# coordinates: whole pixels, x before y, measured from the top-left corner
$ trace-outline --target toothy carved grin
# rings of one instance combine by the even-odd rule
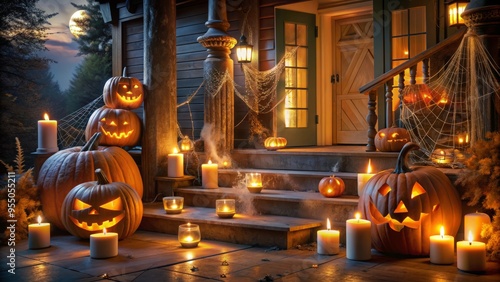
[[[114,226],[120,222],[125,216],[125,214],[123,213],[113,218],[111,221],[109,220],[104,221],[100,224],[99,224],[95,222],[90,225],[86,222],[81,222],[73,217],[73,216],[69,215],[69,217],[74,224],[80,228],[89,231],[103,230],[105,228],[109,228]]]
[[[101,126],[101,130],[106,136],[117,139],[128,138],[129,136],[134,130],[131,130],[127,132],[120,132],[119,134],[115,132],[111,133],[112,132],[107,131],[103,128]]]
[[[416,229],[421,227],[421,221],[425,220],[425,218],[430,214],[426,213],[420,213],[420,217],[418,220],[414,220],[408,216],[401,222],[395,219],[393,219],[389,213],[384,217],[378,210],[376,206],[371,201],[369,205],[371,217],[376,220],[376,224],[382,224],[386,223],[389,224],[390,228],[395,231],[400,232],[405,226],[409,228]]]
[[[142,94],[139,94],[139,96],[130,96],[122,95],[118,93],[118,95],[119,99],[123,101],[124,102],[130,103],[134,102],[139,101],[142,96]]]

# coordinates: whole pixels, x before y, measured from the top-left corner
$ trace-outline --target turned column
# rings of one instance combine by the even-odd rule
[[[209,0],[209,7],[208,20],[205,24],[208,29],[206,33],[197,39],[200,44],[207,49],[208,54],[204,64],[205,95],[204,100],[204,122],[205,126],[211,126],[210,140],[204,140],[205,148],[208,157],[213,159],[219,156],[228,154],[234,147],[234,86],[232,82],[233,76],[233,61],[230,57],[231,50],[237,43],[236,39],[228,35],[227,31],[230,25],[227,20],[226,5],[225,0]],[[202,135],[202,139],[208,137]],[[223,85],[220,81],[224,81]]]
[[[177,144],[177,87],[176,64],[176,0],[145,0],[143,5],[144,9],[144,84],[146,91],[144,102],[144,130],[142,144],[142,171],[144,186],[144,199],[152,200],[155,196],[156,192],[155,177],[167,175],[167,156]]]

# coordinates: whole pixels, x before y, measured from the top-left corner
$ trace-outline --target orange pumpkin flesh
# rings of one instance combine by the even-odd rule
[[[37,185],[40,191],[40,198],[44,214],[47,220],[59,228],[64,230],[64,226],[61,219],[61,209],[64,199],[71,189],[77,185],[86,182],[95,180],[94,170],[99,166],[111,181],[127,183],[136,190],[140,197],[142,197],[143,191],[143,187],[142,178],[139,169],[131,156],[124,150],[118,147],[97,147],[99,139],[100,133],[96,133],[84,147],[75,147],[59,151],[47,159],[41,168],[37,182]]]
[[[65,198],[62,206],[61,213],[62,222],[68,232],[75,236],[86,239],[93,233],[101,233],[105,227],[108,232],[117,232],[119,239],[123,239],[133,234],[138,228],[142,218],[143,212],[143,206],[140,198],[136,191],[127,184],[122,182],[116,182],[110,183],[104,174],[101,169],[96,169],[95,173],[97,181],[86,182],[78,185],[71,190]]]
[[[337,197],[341,196],[344,192],[345,190],[345,186],[344,181],[340,178],[333,176],[329,176],[331,177],[326,177],[322,178],[318,186],[318,189],[320,193],[324,196],[329,198],[332,197]]]
[[[445,174],[435,167],[427,166],[409,168],[404,162],[409,151],[419,148],[417,144],[409,142],[403,147],[399,155],[395,169],[385,170],[374,175],[367,183],[359,201],[359,209],[364,217],[372,222],[372,244],[377,251],[405,255],[424,256],[429,254],[430,244],[429,239],[431,235],[439,234],[439,229],[441,225],[445,226],[447,234],[455,236],[461,223],[461,201],[457,191]]]

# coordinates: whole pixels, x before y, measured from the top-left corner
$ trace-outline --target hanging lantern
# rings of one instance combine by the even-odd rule
[[[179,141],[178,145],[180,149],[181,152],[188,152],[194,149],[194,144],[192,140],[186,135],[184,135],[182,139],[182,140]]]
[[[236,51],[237,57],[239,63],[247,63],[251,62],[252,58],[253,45],[248,44],[244,35],[241,35],[240,40],[240,41],[236,47]]]
[[[462,13],[465,9],[468,3],[468,1],[453,0],[446,3],[447,7],[448,15],[448,24],[450,27],[464,25],[464,19],[462,19],[461,15]]]

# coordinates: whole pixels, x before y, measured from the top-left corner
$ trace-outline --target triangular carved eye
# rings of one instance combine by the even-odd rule
[[[407,213],[408,211],[404,203],[402,202],[404,201],[400,201],[398,205],[394,211],[394,213]]]
[[[385,184],[383,186],[379,188],[378,193],[379,193],[383,196],[385,196],[391,191],[391,187],[389,185]]]
[[[120,197],[117,198],[102,205],[100,207],[105,209],[119,211],[123,210],[123,208],[122,201]]]
[[[415,197],[425,193],[427,192],[425,190],[417,181],[412,188],[411,199],[415,198]]]
[[[91,207],[92,206],[78,199],[74,199],[76,200],[73,203],[73,210],[80,211],[78,210],[83,210]]]

